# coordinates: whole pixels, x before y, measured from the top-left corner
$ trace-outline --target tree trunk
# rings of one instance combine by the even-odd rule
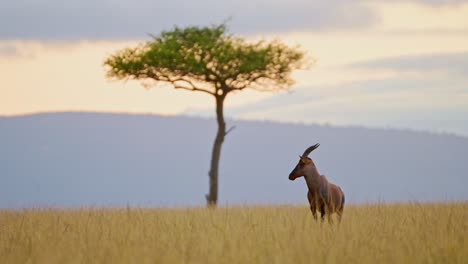
[[[211,165],[209,173],[209,192],[206,196],[207,203],[208,207],[216,207],[218,198],[218,170],[222,144],[224,140],[226,133],[226,125],[224,120],[223,109],[223,105],[225,97],[225,93],[221,95],[216,95],[216,114],[218,129],[212,150]]]

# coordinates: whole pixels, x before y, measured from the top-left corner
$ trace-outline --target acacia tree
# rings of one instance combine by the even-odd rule
[[[157,36],[151,35],[152,40],[133,48],[127,48],[119,51],[107,58],[104,63],[107,68],[107,77],[122,80],[134,79],[146,82],[150,81],[170,84],[173,88],[203,93],[213,96],[215,100],[218,129],[212,150],[211,163],[209,174],[209,192],[206,196],[208,206],[216,206],[218,195],[218,170],[222,144],[227,133],[223,112],[224,103],[228,94],[246,89],[254,89],[264,91],[277,91],[289,88],[293,82],[290,75],[293,70],[303,66],[304,54],[298,47],[291,48],[277,41],[259,41],[254,43],[248,42],[243,39],[228,35],[225,23],[208,27],[190,27],[182,28],[176,27],[171,31],[164,31]]]

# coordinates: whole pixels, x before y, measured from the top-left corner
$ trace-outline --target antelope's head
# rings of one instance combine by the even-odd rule
[[[312,146],[311,146],[304,151],[304,152],[300,157],[300,159],[298,163],[289,175],[289,180],[294,180],[297,178],[305,175],[305,170],[308,166],[312,166],[313,162],[308,156],[314,149],[318,148],[320,144],[316,144]]]

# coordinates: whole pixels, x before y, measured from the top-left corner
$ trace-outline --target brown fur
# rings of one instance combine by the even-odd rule
[[[313,161],[309,158],[305,158],[301,157],[300,161],[289,175],[289,180],[295,180],[296,178],[304,176],[308,189],[308,193],[307,195],[313,217],[317,220],[317,211],[321,212],[321,220],[323,221],[326,215],[328,220],[332,224],[332,214],[337,213],[340,223],[343,213],[344,205],[345,201],[344,194],[340,187],[334,184],[329,182],[325,176],[320,175]]]

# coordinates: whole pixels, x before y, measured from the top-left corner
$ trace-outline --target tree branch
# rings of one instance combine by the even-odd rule
[[[169,76],[161,74],[147,73],[146,74],[147,77],[156,81],[165,82],[169,83],[173,85],[174,89],[181,89],[190,91],[194,91],[207,93],[214,96],[216,94],[206,89],[205,89],[197,87],[196,86],[192,81],[187,79],[183,77],[172,78]],[[183,82],[188,85],[186,86],[178,84],[177,83],[177,82]]]
[[[175,89],[182,89],[192,91],[198,91],[207,93],[213,95],[215,95],[215,93],[205,89],[197,87],[196,86],[192,81],[182,77],[178,77],[180,78],[172,79],[173,80],[169,79],[169,80],[173,85]],[[178,82],[184,82],[190,86],[188,87],[182,85],[178,85],[176,83]]]
[[[214,96],[216,95],[212,92],[211,91],[200,88],[192,87],[188,87],[177,85],[173,83],[172,83],[175,89],[181,89],[191,91],[197,91],[207,93]]]
[[[235,129],[235,126],[230,127],[225,133],[225,137],[226,136],[232,131]]]

